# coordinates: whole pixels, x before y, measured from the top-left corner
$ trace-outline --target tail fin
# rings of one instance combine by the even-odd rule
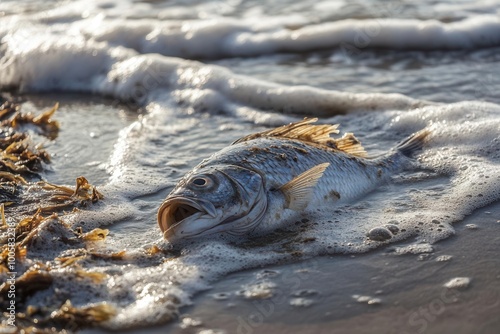
[[[397,145],[396,149],[404,155],[408,157],[412,157],[416,152],[422,149],[426,142],[427,138],[431,131],[424,129],[420,131],[413,134],[399,144]]]

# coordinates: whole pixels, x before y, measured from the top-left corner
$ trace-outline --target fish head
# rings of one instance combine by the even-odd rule
[[[185,239],[223,232],[234,235],[240,235],[248,233],[260,222],[267,208],[267,197],[265,191],[263,178],[258,172],[242,167],[234,165],[219,165],[200,168],[194,170],[181,179],[159,208],[157,218],[164,237],[171,242],[181,239]]]

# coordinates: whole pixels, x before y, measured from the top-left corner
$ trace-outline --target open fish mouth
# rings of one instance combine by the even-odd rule
[[[173,234],[174,229],[187,220],[192,221],[204,216],[212,218],[215,218],[217,214],[215,207],[209,201],[184,197],[170,197],[159,208],[157,217],[160,228],[167,239],[170,234]]]

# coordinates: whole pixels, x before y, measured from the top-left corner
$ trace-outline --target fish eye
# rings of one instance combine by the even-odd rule
[[[197,178],[193,180],[193,184],[200,186],[202,186],[206,184],[206,180],[201,178]]]
[[[210,186],[212,182],[208,177],[203,176],[200,176],[193,178],[190,183],[195,186],[198,187],[205,187]]]

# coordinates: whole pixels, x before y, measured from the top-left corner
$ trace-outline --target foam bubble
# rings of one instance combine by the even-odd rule
[[[293,298],[291,299],[290,299],[289,303],[291,306],[300,307],[308,307],[314,304],[314,300],[305,298]]]
[[[467,288],[470,284],[471,280],[469,277],[457,277],[450,280],[444,284],[444,287],[451,289],[463,289]]]
[[[376,305],[381,304],[382,300],[379,298],[375,298],[370,296],[364,295],[353,295],[352,298],[356,300],[359,303],[365,303],[369,305]]]
[[[448,262],[454,257],[450,255],[442,255],[435,258],[437,259],[434,259],[438,262]]]
[[[189,317],[183,317],[181,321],[180,327],[183,329],[185,329],[193,327],[198,327],[202,325],[203,324],[201,321],[201,320]]]
[[[435,250],[433,248],[430,244],[426,243],[421,243],[423,244],[413,244],[406,246],[400,247],[396,247],[394,251],[398,254],[414,254],[431,253]]]
[[[273,292],[277,285],[271,282],[259,282],[248,286],[245,286],[243,292],[242,290],[242,295],[247,299],[265,299],[269,298],[273,296]]]

